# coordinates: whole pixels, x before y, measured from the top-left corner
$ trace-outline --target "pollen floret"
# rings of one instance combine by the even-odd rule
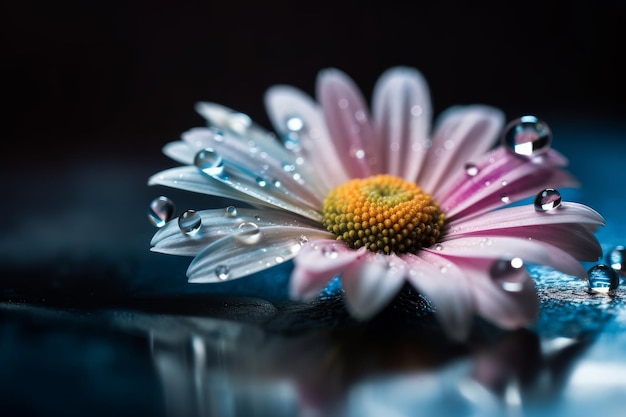
[[[422,248],[434,245],[440,237],[445,221],[445,215],[431,196],[415,184],[390,175],[379,175],[368,178],[352,180],[334,189],[325,199],[323,214],[323,225],[340,240],[345,241],[350,247],[356,249],[364,247],[373,252],[388,254],[414,253]]]

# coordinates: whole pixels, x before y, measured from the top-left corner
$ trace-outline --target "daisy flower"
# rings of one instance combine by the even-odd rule
[[[535,320],[540,309],[533,281],[526,267],[535,264],[551,267],[566,274],[587,278],[581,261],[597,261],[602,252],[594,233],[605,221],[596,211],[582,204],[561,201],[558,188],[578,186],[576,179],[564,169],[568,160],[551,147],[550,127],[534,116],[525,116],[506,125],[502,111],[485,105],[454,106],[441,114],[431,128],[432,111],[428,86],[420,72],[412,68],[398,67],[387,70],[375,85],[370,108],[352,79],[338,69],[325,69],[317,75],[316,100],[292,86],[280,85],[268,89],[264,101],[275,133],[268,131],[244,114],[214,103],[200,102],[195,109],[209,122],[207,127],[194,128],[182,134],[182,140],[166,144],[163,153],[184,165],[152,175],[148,182],[239,201],[242,205],[186,212],[157,231],[151,242],[153,251],[194,257],[187,272],[190,283],[214,283],[240,278],[292,259],[294,266],[290,280],[290,295],[297,300],[313,300],[335,276],[340,278],[347,309],[357,319],[368,320],[384,308],[407,282],[430,301],[443,328],[451,338],[462,340],[468,336],[475,314],[507,330],[524,326]],[[536,195],[534,203],[520,201]]]

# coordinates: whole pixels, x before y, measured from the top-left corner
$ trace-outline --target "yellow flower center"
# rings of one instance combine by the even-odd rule
[[[354,249],[365,247],[373,252],[388,254],[414,253],[422,248],[434,245],[440,236],[445,222],[445,215],[431,196],[415,184],[407,182],[400,178],[388,175],[379,175],[363,179],[354,179],[334,189],[324,200],[323,225],[340,240],[344,241]]]

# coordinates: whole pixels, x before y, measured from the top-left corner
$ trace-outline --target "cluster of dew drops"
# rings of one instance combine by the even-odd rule
[[[509,122],[501,135],[501,142],[508,149],[521,157],[530,158],[539,158],[550,149],[552,138],[551,130],[545,122],[532,115],[526,115]],[[588,269],[588,292],[613,296],[620,284],[620,276],[626,276],[626,263],[624,259],[626,247],[616,246],[607,252],[605,258],[606,264],[598,264]],[[160,228],[175,217],[176,208],[174,202],[166,196],[159,196],[150,203],[148,210],[148,218],[153,225]],[[219,174],[223,168],[223,160],[211,149],[199,150],[194,162],[201,172],[210,176]],[[558,190],[551,188],[546,188],[538,193],[534,200],[534,207],[537,212],[549,212],[560,209],[562,198]],[[194,236],[202,226],[201,216],[196,210],[188,209],[178,217],[178,226],[182,233],[189,236]],[[286,133],[284,143],[287,148],[293,148],[294,136],[297,141],[297,134],[303,127],[302,118],[291,116],[285,120]],[[510,261],[497,263],[498,275],[503,275],[524,265],[518,257]],[[465,166],[465,172],[470,178],[479,175],[480,167],[469,161]],[[221,265],[216,268],[216,275],[223,280],[228,279],[228,266]],[[225,208],[225,217],[237,217],[237,210],[233,205]],[[509,199],[503,194],[502,202],[508,203]]]

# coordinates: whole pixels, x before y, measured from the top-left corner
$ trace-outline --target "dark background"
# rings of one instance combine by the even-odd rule
[[[75,277],[93,293],[118,278],[172,274],[169,282],[185,283],[186,258],[170,271],[144,266],[179,261],[149,252],[149,241],[154,230],[145,217],[149,200],[167,191],[145,185],[150,175],[177,164],[162,155],[161,147],[187,129],[205,123],[192,109],[198,100],[214,101],[247,113],[262,125],[270,127],[263,106],[263,93],[273,84],[287,82],[313,95],[317,71],[326,67],[338,67],[354,78],[368,100],[377,78],[385,69],[398,64],[419,68],[429,81],[435,114],[454,104],[486,103],[502,108],[509,119],[532,112],[553,126],[556,147],[568,156],[574,154],[567,144],[568,133],[584,134],[582,155],[606,151],[598,146],[597,136],[621,138],[625,135],[607,136],[606,132],[625,131],[626,87],[623,62],[626,3],[619,0],[596,1],[437,1],[375,2],[353,1],[165,1],[76,0],[55,2],[3,0],[0,4],[2,51],[3,150],[0,157],[4,196],[0,209],[0,260],[6,288],[62,288],[57,279],[50,285],[45,277]],[[167,190],[182,209],[196,202],[186,195]],[[574,166],[584,172],[584,160]]]
[[[202,121],[192,110],[198,100],[216,101],[246,112],[267,127],[261,94],[273,83],[291,83],[312,94],[317,71],[332,66],[350,73],[369,99],[373,84],[382,71],[395,64],[419,67],[429,81],[436,113],[453,104],[480,102],[502,107],[511,118],[528,111],[545,116],[622,117],[626,108],[626,87],[623,62],[626,7],[620,0],[590,1],[409,1],[405,2],[321,1],[298,2],[283,0],[246,2],[236,1],[63,1],[57,2],[4,0],[1,7],[3,40],[2,67],[5,142],[15,148],[7,162],[21,166],[25,160],[49,160],[60,156],[66,159],[132,155],[137,158],[153,158],[166,141],[177,138],[180,132]]]

